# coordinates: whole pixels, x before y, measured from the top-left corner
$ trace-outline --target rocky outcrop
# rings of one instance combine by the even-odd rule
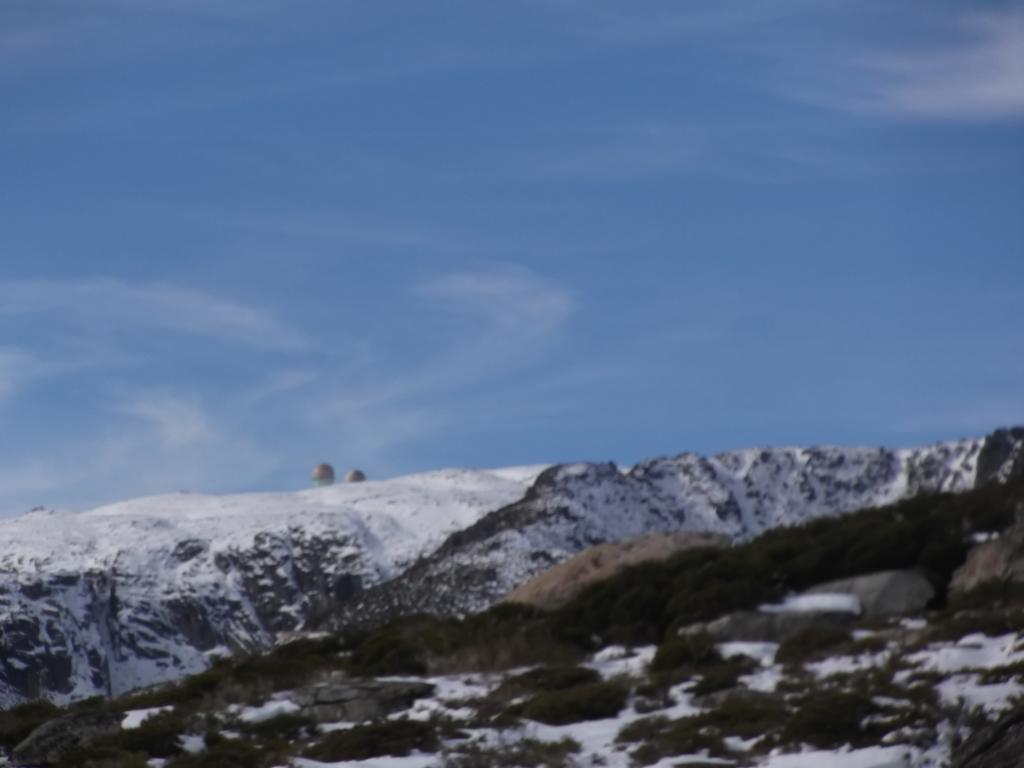
[[[951,768],[1019,768],[1024,760],[1024,707],[1018,707],[1005,715],[993,724],[981,728],[964,741],[954,752]]]
[[[891,503],[922,493],[959,492],[977,487],[980,457],[985,457],[984,482],[1001,482],[1024,474],[1019,447],[1024,444],[1024,430],[1002,430],[989,437],[902,450],[819,447],[737,451],[706,457],[691,453],[643,462],[624,472],[613,464],[581,464],[554,466],[540,475],[523,500],[489,514],[475,524],[449,537],[437,551],[420,561],[396,579],[365,591],[330,622],[335,626],[371,625],[405,613],[423,611],[443,615],[460,614],[484,609],[544,571],[597,544],[659,533],[699,531],[723,534],[735,540],[745,540],[777,526],[801,524],[815,518]]]
[[[804,594],[836,593],[854,595],[860,603],[862,617],[871,618],[910,614],[922,611],[935,596],[935,590],[927,579],[915,571],[895,570],[874,573],[821,584],[806,590]]]
[[[996,539],[975,545],[969,552],[965,563],[955,572],[950,585],[951,592],[966,592],[986,582],[995,581],[1005,581],[1024,582],[1024,520],[1010,527]]]
[[[684,550],[703,547],[727,548],[731,541],[729,537],[719,534],[699,532],[683,532],[668,534],[659,534],[625,541],[605,543],[592,547],[535,577],[508,595],[505,601],[527,604],[546,610],[553,610],[565,604],[590,585],[612,576],[628,566],[644,562],[662,560]]]
[[[361,722],[382,718],[392,713],[407,709],[417,700],[434,694],[434,686],[426,683],[338,677],[322,683],[293,691],[288,697],[299,706],[302,714],[311,717],[319,723],[346,722]]]
[[[965,492],[981,480],[998,483],[1024,471],[1021,458],[1024,430],[1003,430],[987,439],[972,439],[905,450],[816,447],[735,451],[708,457],[690,453],[642,462],[625,472],[610,462],[492,471],[452,470],[386,481],[339,485],[304,492],[217,497],[185,494],[130,501],[72,516],[38,512],[0,524],[0,708],[40,695],[59,703],[173,680],[204,669],[215,655],[270,646],[281,634],[307,628],[324,616],[333,626],[373,623],[404,613],[462,614],[486,608],[542,572],[595,545],[650,535],[703,532],[742,540],[776,527],[892,502],[920,492]]]
[[[75,750],[88,745],[101,737],[119,732],[123,716],[119,712],[100,712],[76,713],[50,720],[37,728],[22,742],[14,748],[13,757],[15,764],[21,766],[46,766],[54,763]]]

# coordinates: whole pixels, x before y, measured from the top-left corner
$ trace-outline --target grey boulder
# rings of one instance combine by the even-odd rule
[[[805,591],[806,594],[841,593],[855,596],[861,604],[861,616],[867,618],[874,618],[910,614],[922,611],[935,596],[935,590],[927,579],[915,571],[903,570],[893,570],[872,573],[817,585]]]
[[[409,708],[418,699],[430,696],[435,690],[433,685],[412,681],[388,681],[369,679],[339,678],[297,690],[289,694],[289,698],[300,707],[300,711],[320,723],[344,721],[358,722],[376,719]]]
[[[99,738],[116,733],[120,730],[123,714],[114,712],[82,712],[59,717],[41,725],[30,733],[28,737],[15,747],[12,755],[15,765],[26,766],[45,766],[53,764],[74,750],[87,746]]]

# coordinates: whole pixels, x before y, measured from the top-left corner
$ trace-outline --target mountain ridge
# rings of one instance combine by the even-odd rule
[[[98,694],[110,695],[200,671],[218,654],[264,648],[282,634],[326,620],[328,625],[373,623],[407,611],[461,614],[485,607],[531,576],[593,544],[648,533],[679,530],[710,530],[743,539],[775,526],[885,503],[921,492],[956,492],[1024,473],[1024,428],[914,449],[812,448],[756,449],[704,457],[689,453],[642,462],[624,472],[613,464],[573,464],[486,471],[450,470],[385,481],[281,494],[211,497],[184,494],[124,502],[77,515],[33,514],[0,523],[0,535],[7,543],[0,556],[0,707],[40,695],[63,702]],[[35,530],[36,552],[25,543]],[[109,539],[102,546],[90,525]]]

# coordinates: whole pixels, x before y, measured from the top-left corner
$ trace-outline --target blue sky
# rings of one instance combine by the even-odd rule
[[[624,463],[659,454],[777,444],[908,444],[972,435],[1024,420],[1024,3],[868,0],[404,2],[208,0],[0,0],[0,515],[39,505],[73,508],[165,490],[232,491],[302,487],[317,460],[364,468],[372,478],[438,467],[613,459]]]

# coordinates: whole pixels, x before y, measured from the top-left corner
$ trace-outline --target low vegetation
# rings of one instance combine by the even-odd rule
[[[438,751],[440,744],[436,727],[434,723],[403,720],[364,724],[329,733],[304,752],[306,757],[325,762],[334,762],[350,760],[363,760],[384,756],[405,756],[414,751],[430,753]]]
[[[521,711],[522,717],[550,725],[564,725],[577,722],[615,717],[625,707],[629,692],[629,688],[621,682],[609,681],[582,685],[559,690],[546,691],[538,694],[524,704]]]
[[[94,700],[75,704],[72,711],[168,708],[134,728],[98,740],[69,756],[59,768],[141,768],[157,757],[169,768],[272,768],[300,755],[325,762],[404,756],[416,752],[434,754],[443,768],[567,767],[581,746],[570,740],[551,742],[519,738],[500,744],[500,735],[528,720],[555,726],[615,717],[631,705],[630,717],[648,713],[622,728],[617,741],[638,765],[650,765],[667,756],[699,752],[735,760],[738,739],[755,755],[773,749],[796,750],[805,745],[824,749],[880,743],[885,734],[899,733],[901,740],[932,738],[938,724],[953,717],[935,693],[937,674],[902,666],[906,653],[977,632],[993,635],[1024,631],[1024,586],[1007,583],[987,584],[967,594],[948,597],[944,590],[952,570],[963,561],[971,532],[997,530],[1009,524],[1024,493],[1024,483],[954,496],[929,497],[777,531],[728,550],[690,550],[661,563],[641,564],[591,587],[566,606],[549,614],[523,605],[503,605],[463,619],[410,616],[369,632],[297,641],[263,654],[221,661],[202,674],[112,701]],[[848,629],[808,629],[781,643],[775,658],[787,671],[773,694],[744,688],[744,676],[758,672],[758,662],[740,655],[724,659],[707,633],[678,633],[681,627],[775,600],[816,583],[887,568],[917,568],[930,576],[940,594],[924,628],[905,629],[892,622],[861,623],[857,641]],[[481,673],[511,669],[517,673],[489,681],[486,692],[437,712],[433,720],[381,720],[325,733],[305,714],[285,714],[260,722],[243,722],[235,705],[261,705],[271,696],[335,674],[366,676]],[[658,646],[649,667],[628,666],[629,676],[607,680],[583,662],[591,651],[612,643]],[[0,715],[0,747],[8,751],[38,726],[63,712],[50,704],[32,702]],[[877,655],[871,667],[821,678],[807,665],[830,656]],[[1020,662],[986,670],[979,678],[985,684],[1021,678]],[[687,696],[703,711],[684,718],[668,709]],[[194,754],[183,749],[182,735],[205,741],[205,750]],[[489,739],[470,739],[465,731],[487,727]]]

